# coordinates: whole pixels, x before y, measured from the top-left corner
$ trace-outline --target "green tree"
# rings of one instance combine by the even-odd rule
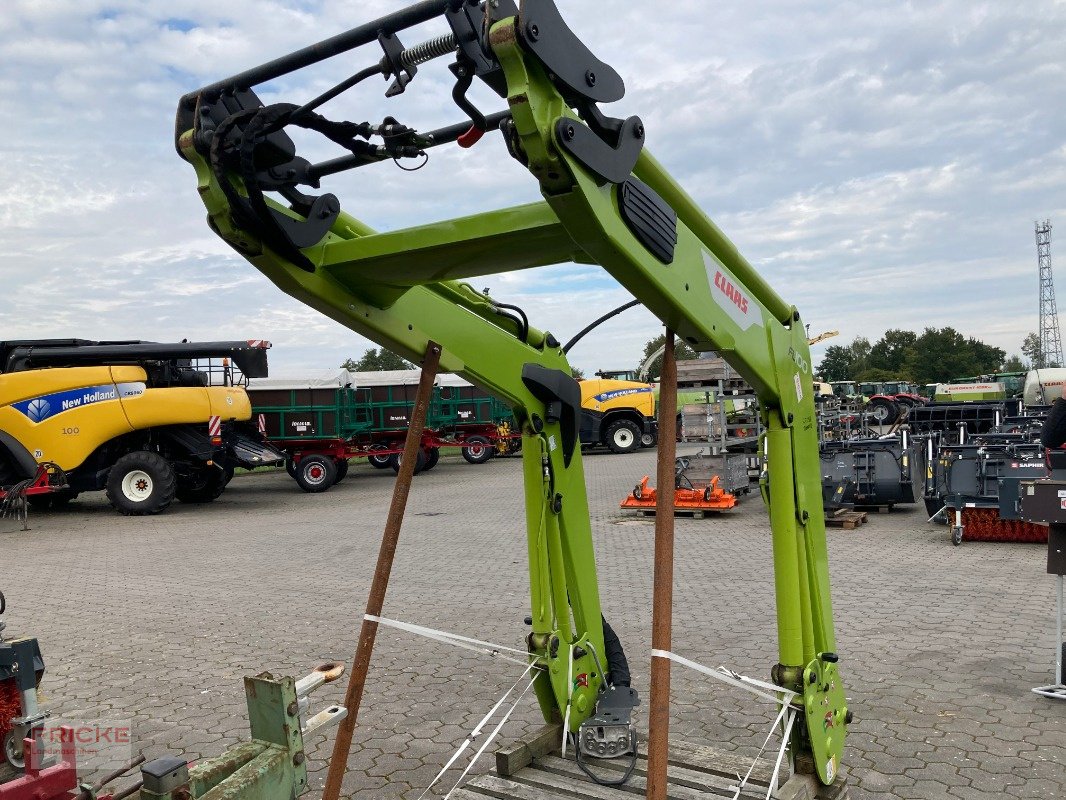
[[[641,359],[638,365],[638,369],[657,351],[665,345],[666,335],[663,333],[651,340],[645,345]],[[697,358],[697,354],[682,340],[675,338],[675,359],[680,360],[688,360]],[[645,379],[650,380],[659,376],[661,372],[662,358],[660,354],[650,365]]]
[[[856,376],[855,380],[859,382],[869,382],[880,383],[897,379],[900,373],[896,370],[889,370],[878,368],[868,368]]]
[[[866,381],[875,382],[904,379],[920,384],[942,382],[999,371],[1007,356],[1001,348],[991,346],[973,337],[966,337],[949,326],[941,329],[928,327],[921,334],[893,328],[872,345],[866,338],[858,337],[849,345],[834,345],[827,348],[817,371],[825,381]]]
[[[1019,372],[1026,371],[1027,365],[1021,357],[1015,354],[1013,354],[1005,360],[1001,367],[1000,372]]]
[[[852,365],[852,358],[850,346],[842,345],[831,345],[827,347],[816,373],[826,382],[850,380]]]
[[[888,377],[881,379],[866,379],[869,380],[888,380],[910,377],[905,374],[904,366],[918,338],[916,332],[896,329],[890,329],[871,347],[868,362],[869,368],[891,373]]]
[[[871,349],[870,341],[863,337],[859,337],[849,345],[832,345],[827,348],[817,371],[824,381],[830,382],[835,381],[855,380],[869,368]]]
[[[852,379],[869,368],[872,347],[868,339],[864,337],[857,337],[850,346],[852,361]]]
[[[1021,347],[1022,354],[1027,358],[1032,368],[1039,368],[1043,362],[1042,345],[1039,335],[1035,333],[1030,333],[1025,338]]]
[[[972,337],[968,338],[949,326],[939,329],[929,327],[925,329],[918,337],[905,363],[904,369],[917,384],[946,382],[993,372],[1002,364],[1006,354],[1002,349],[990,346]]]
[[[572,377],[576,380],[582,380],[586,377],[584,371],[580,369],[575,367],[571,367],[571,371]]]
[[[971,349],[976,369],[974,374],[995,373],[1003,363],[1006,357],[1006,353],[1003,349],[988,345],[971,336],[967,341],[967,345]]]
[[[358,372],[387,371],[413,369],[414,365],[383,347],[379,349],[375,348],[368,349],[358,360],[348,359],[340,365],[342,369]]]

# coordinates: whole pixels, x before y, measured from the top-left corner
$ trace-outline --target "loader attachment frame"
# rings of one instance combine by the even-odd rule
[[[839,770],[848,716],[834,636],[809,347],[800,314],[777,294],[645,147],[646,129],[641,118],[612,119],[598,106],[624,97],[622,77],[590,52],[566,25],[552,0],[523,0],[520,11],[510,0],[428,0],[187,95],[178,106],[176,149],[194,167],[211,228],[285,292],[403,357],[417,362],[431,340],[443,344],[440,370],[454,372],[512,404],[521,423],[532,616],[530,655],[545,667],[535,688],[546,719],[558,719],[569,702],[572,731],[592,713],[604,678],[596,660],[605,654],[599,592],[577,426],[581,400],[558,339],[531,326],[522,311],[477,291],[462,281],[486,274],[533,269],[570,261],[599,265],[694,349],[718,351],[758,392],[765,418],[779,653],[771,673],[778,684],[795,692],[806,724],[793,727],[793,753],[807,757],[823,783],[832,783]],[[333,194],[310,195],[329,174],[391,161],[416,166],[437,146],[474,144],[483,133],[499,129],[510,153],[540,185],[542,202],[380,233],[346,212]],[[374,76],[390,83],[387,95],[416,90],[418,67],[435,57],[453,57],[454,101],[467,120],[425,134],[390,117],[379,123],[330,120],[317,109]],[[255,86],[360,46],[376,49],[367,67],[312,101],[265,106],[254,93]],[[318,165],[298,156],[286,128],[316,130],[349,153]],[[484,114],[465,95],[475,77],[506,99],[506,110]],[[445,23],[439,38],[405,49],[398,36],[409,27],[436,20]],[[567,680],[567,657],[573,652],[576,683]]]

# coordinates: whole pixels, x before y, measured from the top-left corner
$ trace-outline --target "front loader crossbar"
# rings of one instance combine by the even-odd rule
[[[215,100],[223,94],[254,87],[341,54],[377,41],[379,34],[392,35],[443,15],[447,9],[458,4],[453,0],[424,0],[411,6],[269,62],[224,79],[187,94],[180,101],[179,112],[192,112],[200,96]]]
[[[576,385],[559,339],[532,326],[522,311],[464,283],[471,278],[572,262],[599,265],[693,349],[718,352],[758,393],[767,434],[768,483],[778,632],[776,682],[803,697],[805,723],[793,732],[792,750],[828,785],[838,775],[848,717],[834,632],[809,344],[799,312],[782,299],[646,148],[646,128],[640,117],[611,118],[599,106],[623,99],[625,86],[615,69],[598,59],[567,26],[553,0],[451,0],[420,3],[184,96],[177,111],[176,140],[179,154],[193,166],[212,229],[287,294],[415,363],[431,342],[441,343],[440,369],[456,373],[513,406],[522,435],[532,620],[528,641],[531,657],[546,666],[534,685],[546,719],[567,722],[574,733],[592,714],[607,677],[597,663],[605,644],[581,451],[575,442]],[[425,158],[429,149],[451,143],[471,147],[484,132],[499,129],[509,154],[538,183],[542,201],[379,233],[348,212],[334,195],[304,193],[326,177],[353,168]],[[379,123],[333,121],[318,113],[322,106],[377,75],[387,80],[389,98],[413,88],[420,65],[448,56],[454,83],[451,97],[468,121],[425,133],[389,117]],[[253,93],[255,86],[368,44],[378,49],[365,67],[316,98],[266,105]],[[299,156],[286,129],[293,125],[321,133],[349,153],[315,165]],[[507,101],[507,110],[486,115],[466,97],[475,77]],[[439,18],[447,25],[435,39],[407,48],[397,38],[404,30]]]

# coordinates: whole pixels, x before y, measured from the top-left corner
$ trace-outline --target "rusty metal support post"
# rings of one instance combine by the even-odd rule
[[[660,392],[658,412],[658,460],[657,464],[652,637],[652,650],[649,727],[647,788],[646,797],[650,800],[663,800],[667,797],[671,663],[663,654],[672,651],[672,625],[674,534],[675,467],[676,451],[677,375],[673,331],[667,329],[660,381]]]
[[[381,614],[417,460],[417,452],[419,448],[441,355],[441,346],[430,340],[426,350],[419,384],[398,474],[367,604],[366,616],[377,617]],[[337,800],[345,772],[377,632],[378,624],[364,617],[345,698],[347,716],[340,724],[334,746],[322,800]]]

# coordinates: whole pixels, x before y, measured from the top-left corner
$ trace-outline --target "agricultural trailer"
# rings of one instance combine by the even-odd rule
[[[366,458],[375,468],[399,470],[404,440],[412,412],[417,371],[391,371],[375,373],[356,373],[341,369],[295,378],[269,378],[250,381],[249,392],[254,412],[267,439],[285,453],[287,471],[306,492],[319,493],[345,478],[351,458]],[[453,375],[441,375],[435,387],[416,465],[416,473],[431,469],[438,463],[441,448],[458,448],[469,463],[485,463],[499,451],[511,452],[513,440],[508,423],[510,408]]]

